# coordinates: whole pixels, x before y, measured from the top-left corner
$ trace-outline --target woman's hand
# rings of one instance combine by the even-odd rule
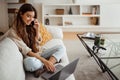
[[[47,60],[44,62],[44,64],[45,66],[48,71],[53,72],[55,71],[55,67],[53,63]]]
[[[33,27],[37,30],[39,30],[40,24],[36,18],[34,21],[34,26]]]

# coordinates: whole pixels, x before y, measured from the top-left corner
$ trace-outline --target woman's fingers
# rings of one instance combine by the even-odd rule
[[[39,23],[37,19],[35,19],[34,22],[37,27],[39,26]]]
[[[45,65],[48,71],[54,72],[55,70],[55,68],[53,64],[49,61],[48,60],[46,65]]]
[[[54,73],[55,69],[54,65],[50,62],[50,64],[51,64],[49,68],[52,73],[53,71]]]
[[[36,18],[34,21],[34,28],[38,30],[40,26],[40,24]]]

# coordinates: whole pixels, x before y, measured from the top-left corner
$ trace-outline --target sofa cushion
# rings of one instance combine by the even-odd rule
[[[42,38],[42,42],[40,44],[41,46],[45,44],[47,42],[52,39],[52,35],[47,31],[46,27],[44,27],[41,23],[40,28],[40,33]]]
[[[25,75],[23,67],[23,59],[22,55],[19,51],[18,48],[14,42],[9,38],[7,38],[3,39],[0,43],[0,80],[25,80]],[[17,70],[17,74],[16,72]]]
[[[56,39],[63,39],[63,32],[61,28],[49,26],[46,26],[46,29],[51,33],[53,38]]]

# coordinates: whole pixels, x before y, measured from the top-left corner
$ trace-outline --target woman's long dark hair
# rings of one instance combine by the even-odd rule
[[[33,26],[32,24],[28,25],[25,25],[25,24],[22,19],[21,16],[22,15],[28,11],[34,11],[35,15],[34,18],[37,18],[37,13],[34,7],[30,4],[26,3],[27,4],[23,4],[20,8],[17,15],[15,23],[16,30],[19,37],[21,37],[24,42],[25,42],[27,46],[31,48],[33,52],[38,52],[37,44],[36,41],[35,37],[36,35],[36,31]]]

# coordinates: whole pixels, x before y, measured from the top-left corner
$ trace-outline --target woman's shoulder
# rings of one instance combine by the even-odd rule
[[[15,28],[13,26],[10,30],[10,33],[9,33],[11,37],[18,38],[19,38]]]
[[[9,30],[10,31],[16,32],[16,29],[15,24],[12,24],[12,25]]]
[[[15,33],[16,33],[16,31],[12,26],[6,33],[10,34]]]
[[[19,36],[17,34],[15,27],[11,27],[5,34],[6,37],[12,38],[20,40]]]
[[[7,37],[11,37],[9,36],[15,32],[13,28],[9,28],[4,34],[5,35],[1,36],[0,40],[1,40]]]

